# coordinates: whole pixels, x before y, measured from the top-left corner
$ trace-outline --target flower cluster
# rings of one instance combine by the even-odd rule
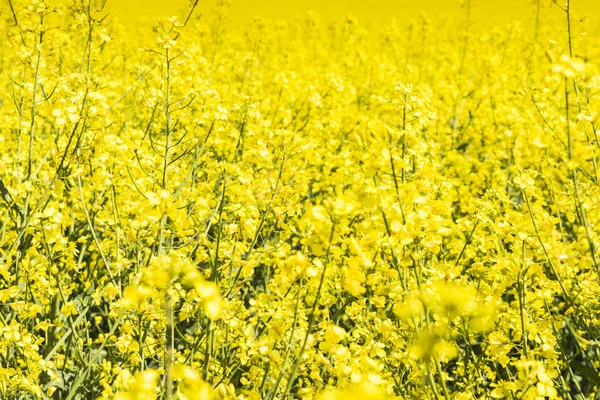
[[[596,64],[600,40],[581,34],[585,25],[567,4],[536,2],[534,23],[485,28],[471,24],[469,1],[465,1],[465,21],[417,19],[406,28],[394,22],[381,29],[365,29],[354,17],[328,21],[315,15],[291,21],[254,20],[242,27],[231,26],[228,1],[218,1],[215,10],[197,19],[197,1],[190,1],[187,17],[160,20],[149,30],[129,31],[104,8],[104,1],[12,0],[0,12],[0,395],[1,399],[371,399],[590,398],[600,389],[600,193],[599,178],[600,73]]]

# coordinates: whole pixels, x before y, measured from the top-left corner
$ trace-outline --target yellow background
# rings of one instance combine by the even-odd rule
[[[431,17],[446,15],[457,16],[464,14],[460,6],[460,0],[291,0],[287,1],[275,0],[231,0],[231,15],[234,20],[241,20],[256,17],[286,19],[304,15],[311,10],[325,16],[340,16],[353,15],[366,24],[384,22],[394,18],[400,21],[411,19],[423,13]],[[473,21],[477,23],[500,22],[512,20],[528,20],[534,17],[535,0],[472,0],[473,8]],[[155,18],[160,16],[183,15],[189,0],[108,0],[108,7],[118,16],[124,16],[132,20],[138,17]],[[571,6],[575,13],[587,15],[597,21],[600,14],[600,0],[571,0]],[[199,12],[202,13],[214,7],[215,0],[200,0]],[[547,11],[552,0],[540,0]],[[559,12],[554,6],[549,12]]]

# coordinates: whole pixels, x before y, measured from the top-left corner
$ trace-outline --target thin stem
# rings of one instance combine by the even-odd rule
[[[31,114],[30,135],[29,147],[28,162],[26,180],[30,179],[32,174],[33,154],[33,145],[35,138],[35,124],[37,112],[37,90],[40,71],[42,49],[44,33],[44,14],[40,13],[40,26],[39,41],[37,47],[37,56],[33,88],[33,94]]]
[[[291,390],[296,375],[307,345],[309,336],[315,320],[316,311],[320,298],[329,262],[329,256],[330,254],[336,225],[333,222],[331,229],[328,248],[325,257],[326,262],[323,268],[314,302],[313,302],[306,332],[302,346],[288,378],[288,381],[284,397],[288,396]]]

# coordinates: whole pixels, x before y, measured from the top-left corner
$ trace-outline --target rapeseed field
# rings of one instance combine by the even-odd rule
[[[600,397],[600,138],[600,41],[597,3],[583,0],[522,0],[515,9],[500,9],[501,2],[436,2],[454,12],[420,10],[416,2],[389,2],[374,10],[365,2],[324,2],[322,11],[307,12],[299,1],[288,14],[277,1],[264,2],[258,12],[251,2],[236,1],[138,2],[91,0],[4,0],[0,8],[0,399],[241,399],[459,399],[590,399]]]

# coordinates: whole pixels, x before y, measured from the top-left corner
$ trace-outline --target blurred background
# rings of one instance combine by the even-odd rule
[[[303,16],[311,10],[323,16],[354,16],[367,26],[395,19],[401,22],[425,14],[430,17],[443,16],[459,17],[465,14],[461,6],[461,0],[286,0],[231,0],[231,19],[240,21],[257,17],[273,19],[286,19]],[[505,22],[516,20],[528,21],[534,18],[536,0],[472,0],[472,21],[477,24]],[[109,7],[116,16],[128,18],[132,21],[139,18],[150,19],[175,15],[182,16],[189,5],[190,0],[108,0]],[[600,14],[600,0],[571,0],[571,7],[576,16],[586,15],[595,22]],[[198,8],[200,13],[204,13],[215,7],[215,0],[200,0]],[[557,7],[550,7],[552,0],[540,0],[546,13],[558,12]],[[561,5],[567,0],[558,0]]]

